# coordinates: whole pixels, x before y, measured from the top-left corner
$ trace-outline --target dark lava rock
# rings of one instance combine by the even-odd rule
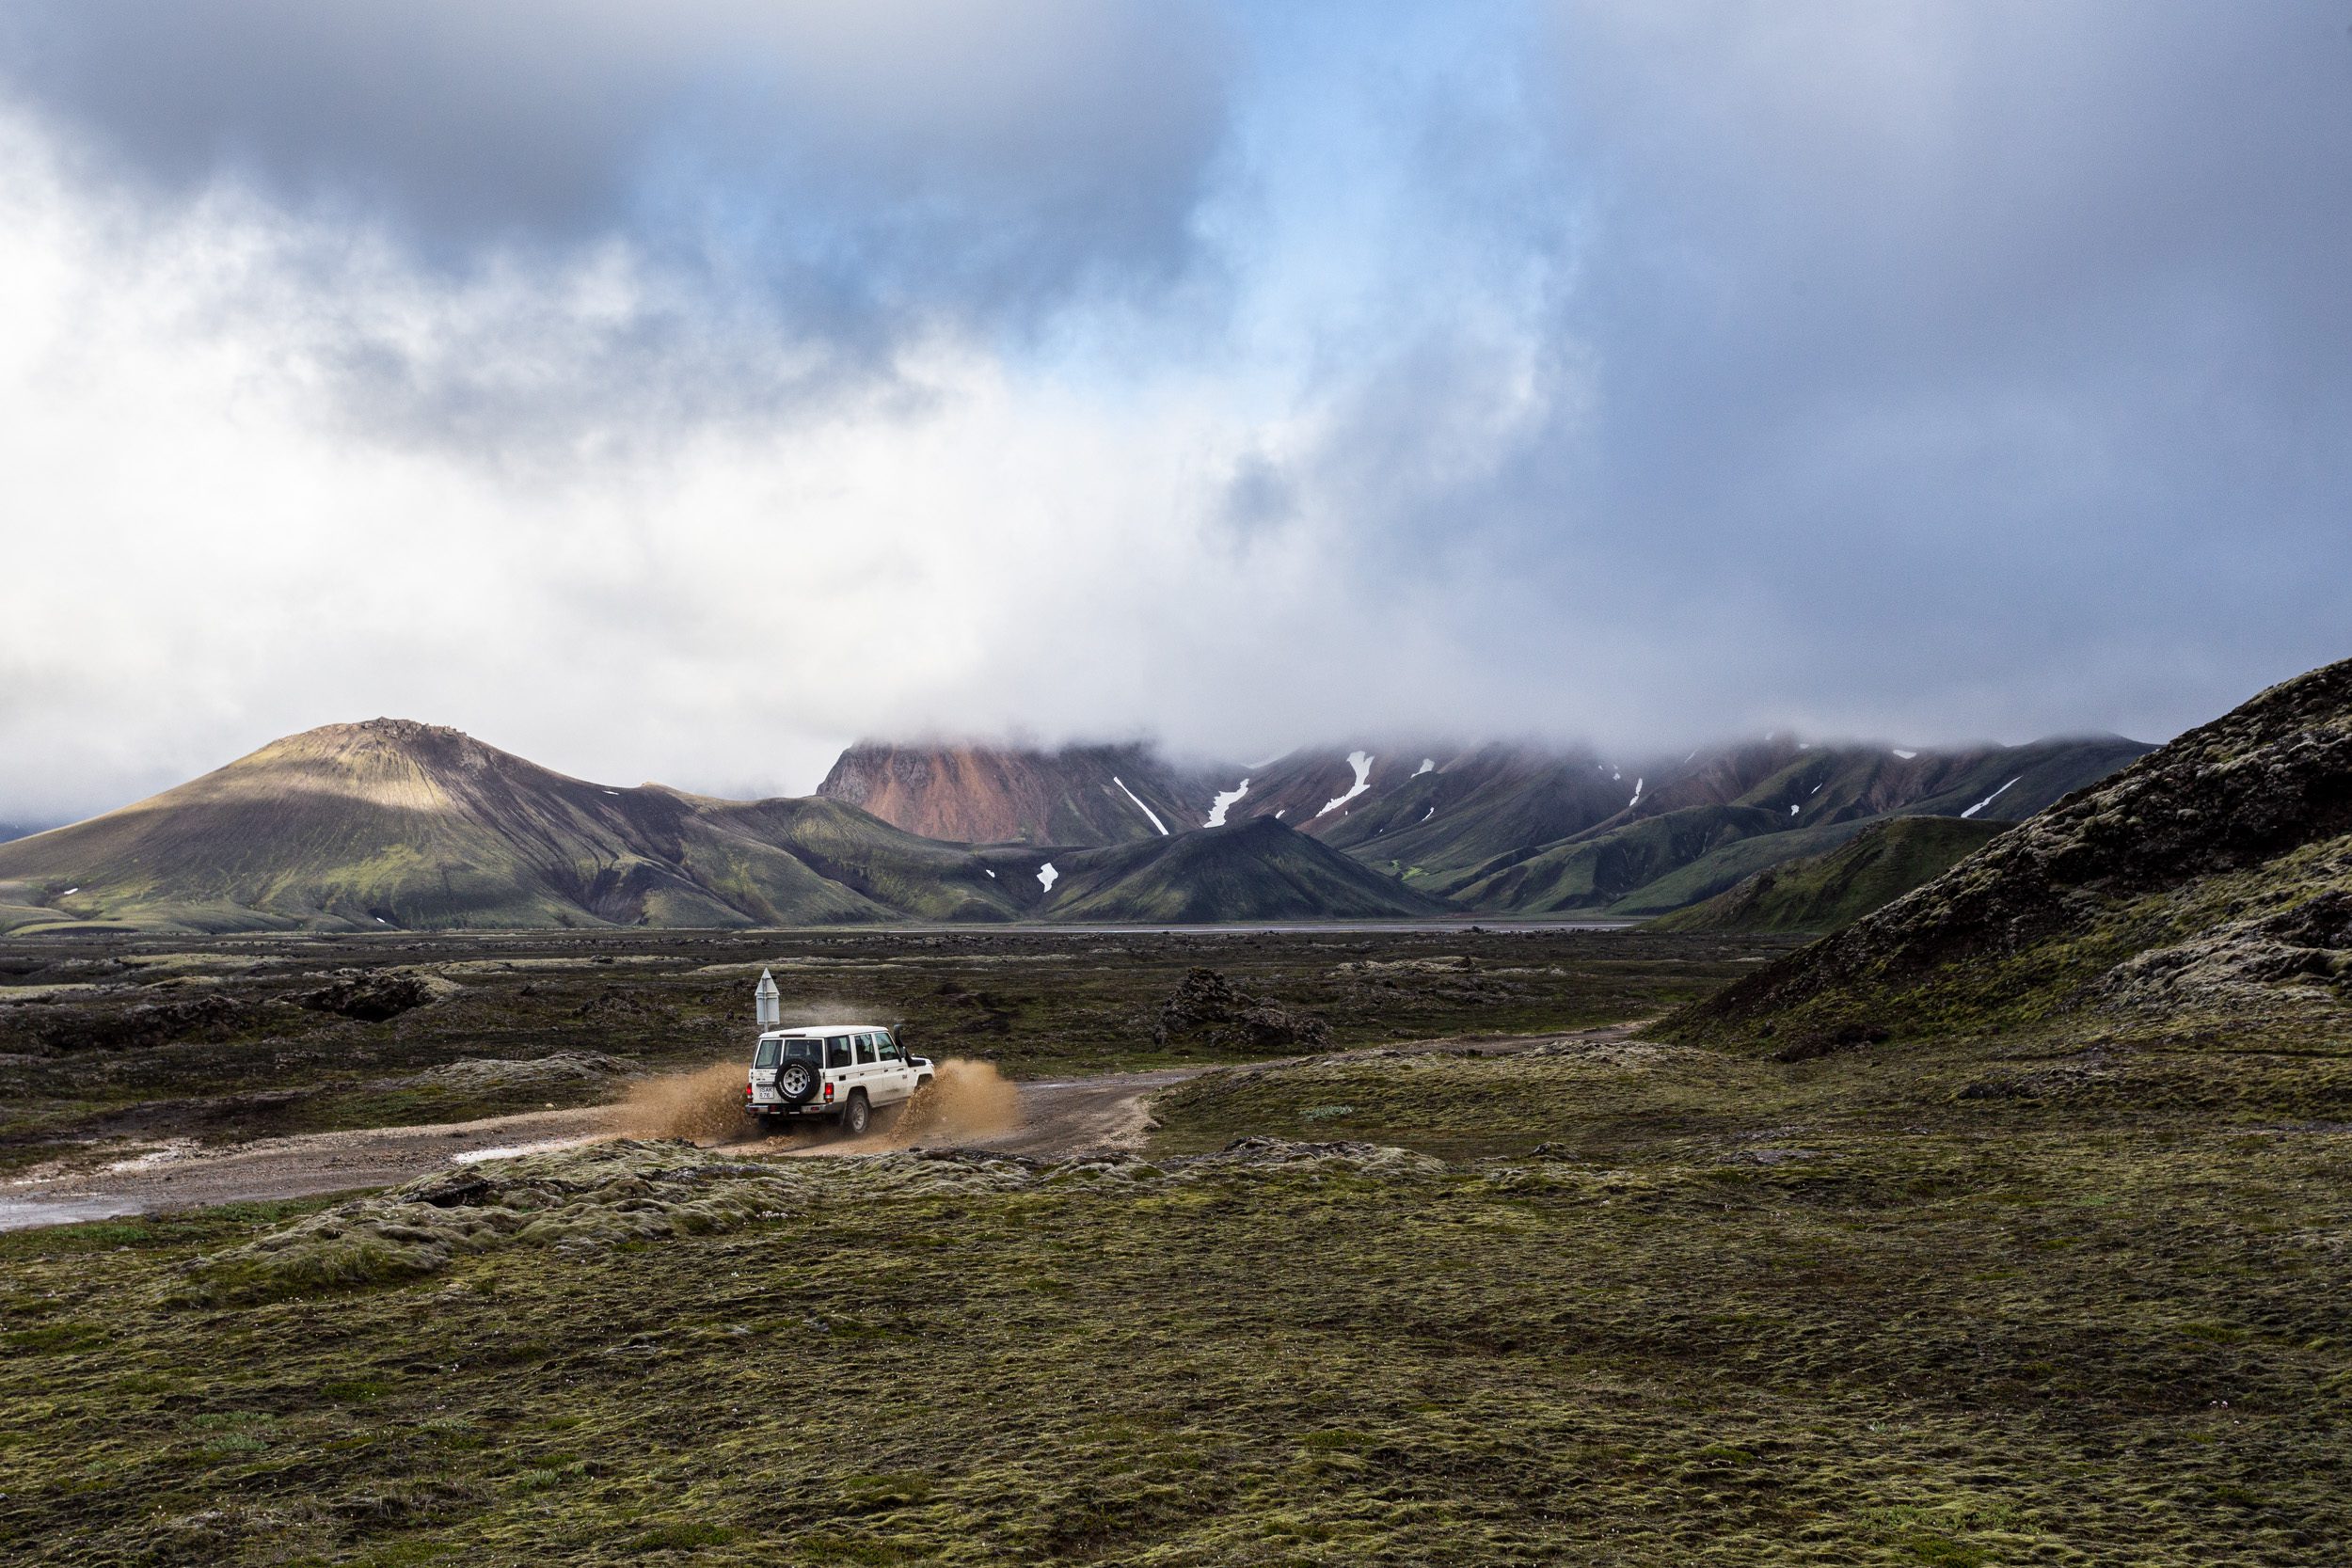
[[[42,1020],[36,1027],[37,1037],[47,1047],[56,1051],[148,1049],[186,1041],[218,1042],[250,1024],[254,1008],[230,996],[215,992],[189,999],[138,1006],[114,1011],[76,1010]]]
[[[304,1006],[363,1022],[382,1022],[435,1001],[437,991],[426,978],[415,974],[373,973],[342,980],[295,998]]]
[[[1318,1049],[1329,1043],[1328,1026],[1319,1016],[1247,993],[1219,972],[1195,966],[1163,1006],[1153,1030],[1153,1043],[1164,1048],[1173,1039],[1190,1039],[1216,1049],[1246,1048],[1255,1050]]]

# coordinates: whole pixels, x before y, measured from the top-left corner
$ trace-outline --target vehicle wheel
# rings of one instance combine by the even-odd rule
[[[862,1136],[868,1131],[872,1117],[870,1104],[863,1090],[853,1090],[841,1115],[840,1127],[845,1135],[851,1137]]]
[[[800,1061],[788,1061],[780,1068],[775,1077],[775,1088],[786,1105],[796,1106],[803,1104],[816,1093],[819,1081],[819,1073],[811,1064]]]

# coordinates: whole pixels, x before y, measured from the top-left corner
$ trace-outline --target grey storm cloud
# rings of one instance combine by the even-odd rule
[[[680,172],[718,178],[710,221],[758,224],[787,204],[837,229],[844,256],[870,263],[866,240],[940,222],[1001,268],[1073,274],[1101,260],[1150,264],[1179,245],[1204,160],[1220,131],[1223,48],[1215,14],[1199,6],[1011,0],[983,8],[921,0],[800,6],[699,0],[647,6],[614,0],[360,0],[327,6],[298,0],[75,0],[14,8],[0,65],[13,91],[88,134],[102,149],[161,187],[188,189],[235,172],[298,200],[387,210],[432,244],[587,237],[680,211],[650,187]]]
[[[801,6],[692,0],[648,7],[613,0],[363,0],[326,6],[301,0],[77,0],[16,7],[0,24],[0,85],[136,189],[180,199],[244,188],[322,225],[298,265],[326,285],[352,262],[335,229],[372,229],[450,278],[477,277],[489,260],[544,270],[619,241],[661,285],[626,315],[590,322],[528,303],[422,351],[403,332],[340,318],[317,356],[367,420],[459,443],[571,434],[597,416],[589,387],[619,404],[614,422],[680,425],[738,412],[761,417],[883,376],[907,338],[930,329],[1029,331],[1073,299],[1151,292],[1185,270],[1193,243],[1190,221],[1225,130],[1230,43],[1218,14],[1203,5],[1013,0],[983,8],[924,0]],[[524,359],[562,362],[556,372],[519,386],[479,367]]]
[[[93,322],[0,367],[9,471],[56,527],[8,546],[0,592],[0,804],[92,800],[137,767],[190,766],[300,723],[389,710],[458,722],[600,775],[808,782],[855,731],[1026,730],[1047,739],[1156,728],[1191,752],[1247,755],[1331,731],[1536,734],[1628,747],[1786,726],[1930,741],[2110,728],[2156,740],[2352,645],[2352,8],[2339,0],[2000,0],[1264,7],[1058,0],[844,5],[55,0],[0,9],[0,281],[38,296],[19,324]],[[892,628],[869,646],[744,635],[754,581]],[[116,452],[128,426],[174,478],[146,489]],[[117,550],[180,561],[189,589],[117,571]],[[342,531],[401,539],[390,574]]]
[[[1549,417],[1523,425],[1439,505],[1414,496],[1398,526],[1523,562],[1529,593],[1659,633],[1660,667],[1738,658],[1763,705],[1794,701],[1829,721],[1883,722],[1924,700],[1985,729],[2074,720],[2164,732],[2352,645],[2352,293],[2342,285],[2352,229],[2352,8],[2343,4],[2024,4],[1565,7],[1553,12],[1546,96],[1528,123],[1549,145],[1516,194],[1518,211],[1574,210],[1564,256],[1573,284],[1549,295],[1539,319]],[[1346,471],[1426,447],[1404,438],[1417,409],[1462,409],[1504,372],[1443,361],[1369,395],[1326,461]],[[1736,689],[1689,668],[1690,691]]]

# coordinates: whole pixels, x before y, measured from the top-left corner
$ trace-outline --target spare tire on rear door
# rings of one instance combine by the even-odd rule
[[[796,1108],[805,1103],[817,1093],[821,1076],[818,1069],[811,1063],[799,1060],[787,1060],[778,1068],[774,1085],[780,1098],[786,1105]]]

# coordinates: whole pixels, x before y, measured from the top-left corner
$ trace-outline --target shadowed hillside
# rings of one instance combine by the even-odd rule
[[[1184,923],[1327,918],[1422,917],[1453,911],[1444,902],[1418,893],[1269,816],[1160,840],[1100,850],[1072,859],[1050,910],[1050,918]]]
[[[1753,1037],[1776,1032],[1856,1040],[1923,1029],[1994,1030],[2038,1025],[2061,1015],[2134,1022],[2175,1038],[2245,1039],[2282,1027],[2313,1041],[2352,1032],[2352,660],[2285,682],[2014,829],[1936,880],[1679,1015],[1669,1027],[1685,1037]]]
[[[1472,909],[1509,913],[1597,912],[1617,917],[1647,918],[1711,897],[1773,863],[1834,849],[1872,823],[1895,815],[1942,816],[1985,822],[2017,820],[2147,752],[2145,745],[2111,736],[1910,754],[1880,747],[1760,743],[1711,756],[1698,755],[1653,779],[1621,811],[1560,841],[1506,850],[1474,865],[1446,873],[1417,867],[1410,880]]]
[[[2010,824],[1949,817],[1904,816],[1875,823],[1832,851],[1787,862],[1756,874],[1724,894],[1651,922],[1655,929],[1680,931],[1818,932],[1832,931],[1876,910],[1942,874],[2009,829]]]

